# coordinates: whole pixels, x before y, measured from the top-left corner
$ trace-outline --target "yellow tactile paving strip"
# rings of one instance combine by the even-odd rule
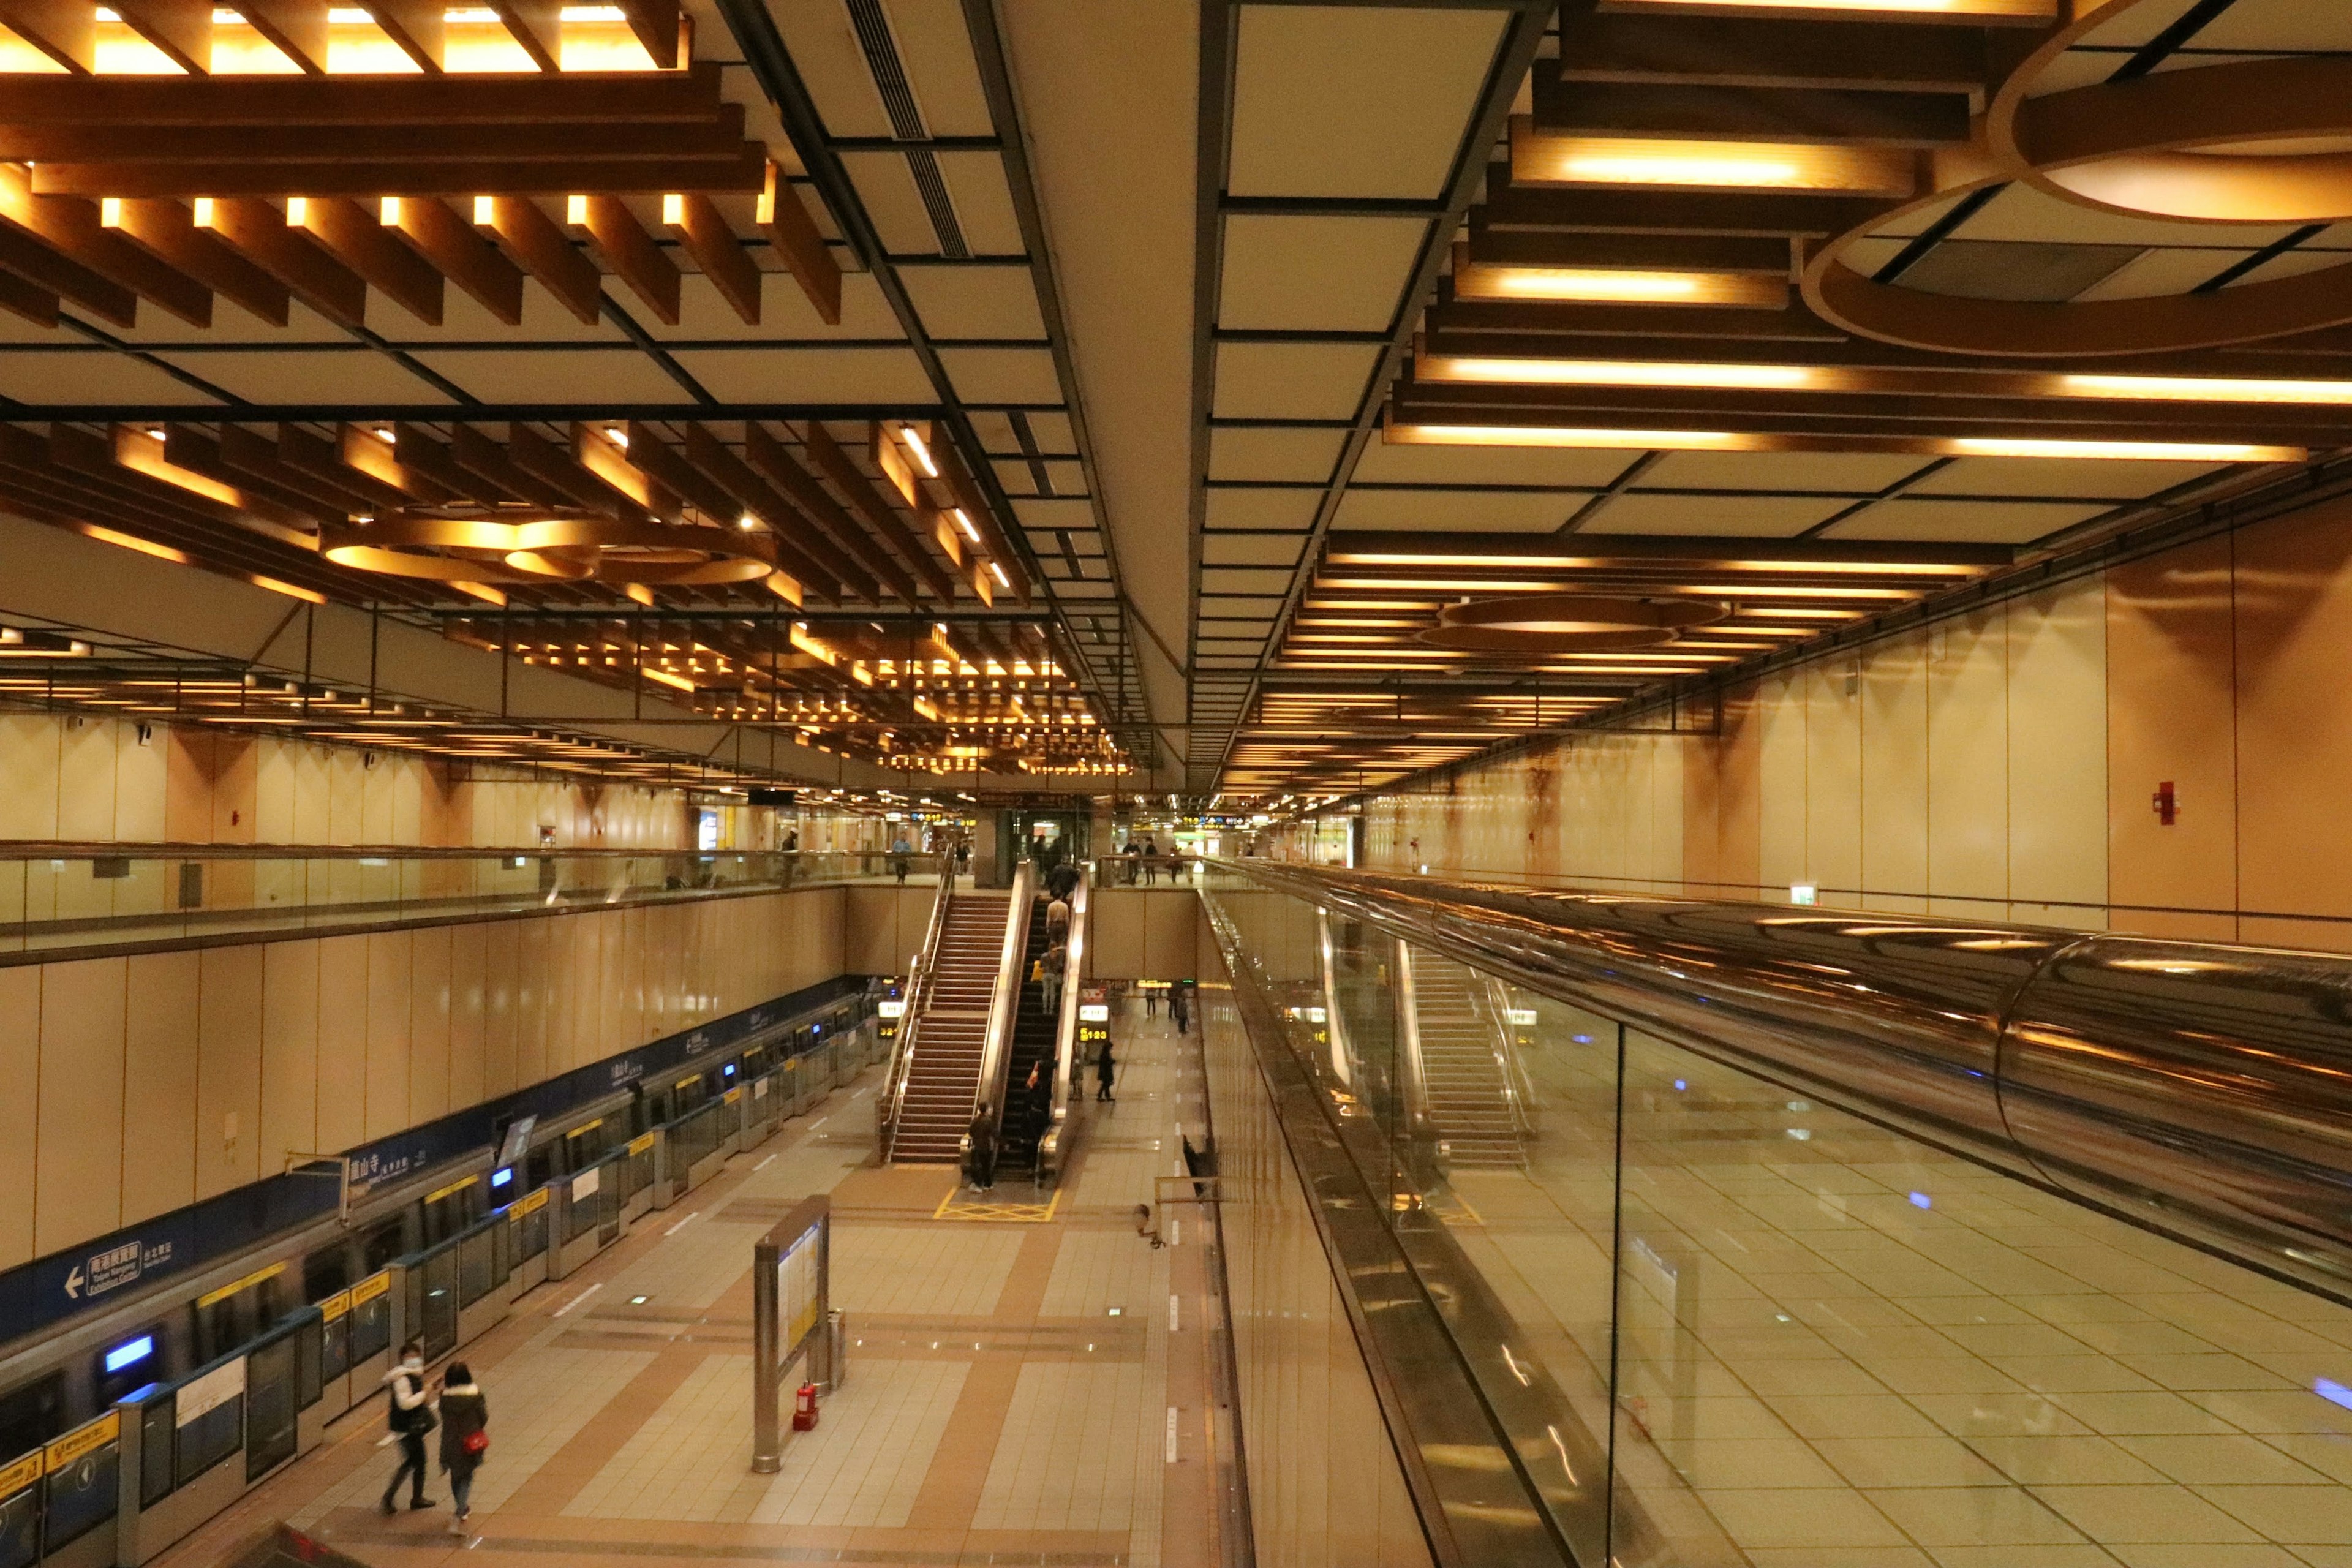
[[[433,1478],[442,1509],[383,1520],[373,1506],[393,1462],[375,1412],[339,1422],[320,1449],[160,1560],[164,1568],[211,1568],[268,1521],[289,1517],[380,1568],[639,1562],[683,1555],[711,1563],[818,1562],[929,1568],[990,1561],[1063,1568],[1189,1568],[1213,1559],[1212,1473],[1196,1440],[1172,1466],[1162,1452],[1167,1406],[1194,1431],[1204,1388],[1198,1333],[1169,1334],[1170,1258],[1133,1234],[1131,1209],[1175,1163],[1172,1127],[1161,1127],[1174,1042],[1164,1023],[1135,1017],[1122,1030],[1121,1105],[1088,1108],[1107,1150],[1090,1163],[1083,1132],[1068,1184],[1041,1203],[970,1199],[946,1167],[872,1165],[872,1094],[835,1098],[823,1117],[800,1121],[572,1279],[532,1293],[520,1312],[464,1352],[492,1405],[492,1457],[477,1481],[473,1536],[449,1535],[446,1478]],[[814,1190],[835,1197],[835,1303],[850,1314],[851,1370],[814,1432],[793,1437],[781,1476],[749,1473],[749,1276],[751,1240],[793,1199]],[[1196,1297],[1182,1306],[1194,1330],[1205,1309]]]

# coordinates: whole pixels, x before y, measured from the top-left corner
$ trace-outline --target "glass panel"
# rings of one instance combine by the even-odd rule
[[[460,1306],[469,1307],[488,1297],[496,1287],[496,1245],[492,1230],[483,1229],[466,1236],[458,1244],[458,1283]]]
[[[295,1335],[299,1356],[298,1381],[298,1399],[300,1408],[307,1409],[317,1404],[322,1396],[324,1324],[313,1319],[298,1327]]]
[[[435,1361],[456,1348],[458,1308],[457,1290],[457,1250],[453,1245],[425,1257],[418,1271],[422,1280],[420,1331],[427,1362]]]
[[[5,1497],[0,1497],[0,1568],[30,1568],[38,1556],[41,1490],[37,1479],[28,1479]],[[37,1454],[33,1458],[37,1468]],[[0,1466],[0,1473],[8,1467]]]
[[[391,1329],[391,1295],[385,1291],[354,1306],[350,1315],[350,1361],[353,1368],[363,1367],[372,1358],[383,1354],[389,1347]]]
[[[349,1310],[323,1325],[321,1337],[320,1376],[323,1381],[331,1381],[344,1374],[350,1369],[352,1314]]]
[[[242,1444],[244,1397],[232,1396],[176,1427],[175,1439],[177,1453],[176,1481],[184,1487],[217,1463],[236,1453]]]
[[[45,1480],[44,1554],[51,1553],[113,1518],[119,1507],[119,1442],[110,1441],[75,1457],[61,1468],[52,1469]]]
[[[298,1396],[297,1381],[299,1347],[297,1336],[289,1334],[254,1350],[247,1357],[248,1421],[246,1433],[246,1472],[249,1483],[275,1466],[293,1457],[296,1448]]]
[[[141,1496],[142,1508],[151,1507],[168,1496],[175,1486],[175,1398],[166,1393],[141,1406]]]

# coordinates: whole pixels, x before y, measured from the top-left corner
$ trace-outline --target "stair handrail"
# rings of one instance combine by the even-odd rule
[[[976,1118],[987,1107],[989,1133],[1001,1149],[1006,1075],[1009,1070],[1011,1039],[1017,1021],[1030,921],[1035,899],[1037,876],[1035,861],[1024,858],[1016,871],[1008,905],[1004,938],[991,1003],[972,1111]]]
[[[887,1072],[877,1131],[882,1161],[887,1163],[894,1152],[901,1112],[915,1056],[916,1040],[937,971],[938,954],[954,890],[951,856],[940,855],[939,860],[938,891],[921,946],[910,962],[908,979],[903,999],[906,1005]]]
[[[1084,975],[1087,905],[1092,867],[1081,860],[1077,865],[1079,879],[1070,897],[1070,921],[1066,942],[1067,950],[1055,1039],[1055,1066],[1050,1126],[1041,1139],[1037,1157],[1039,1180],[1057,1180],[1065,1159],[1066,1131],[1077,1068],[1076,1058],[1080,984]]]
[[[1433,1180],[1443,1173],[1434,1158],[1443,1144],[1442,1131],[1432,1109],[1419,1022],[1419,975],[1410,942],[1397,938],[1393,943],[1395,961],[1393,985],[1402,1073],[1402,1099],[1408,1135],[1408,1156],[1417,1166],[1425,1163],[1429,1168],[1415,1172],[1417,1176]]]
[[[1474,1005],[1481,1005],[1489,1015],[1517,1147],[1517,1162],[1523,1170],[1528,1163],[1528,1146],[1537,1134],[1536,1112],[1539,1105],[1531,1074],[1526,1065],[1513,1021],[1507,987],[1500,979],[1475,969],[1469,971],[1481,984],[1474,994]]]

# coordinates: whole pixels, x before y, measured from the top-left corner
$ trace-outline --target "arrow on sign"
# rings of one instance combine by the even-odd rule
[[[83,1271],[80,1266],[76,1266],[70,1272],[65,1283],[65,1289],[69,1299],[77,1299],[80,1296],[84,1279]]]

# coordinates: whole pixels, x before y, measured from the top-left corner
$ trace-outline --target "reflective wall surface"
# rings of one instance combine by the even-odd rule
[[[1261,988],[1358,1173],[1370,1185],[1527,1483],[1580,1562],[1666,1568],[2053,1568],[2352,1564],[2352,1309],[2138,1227],[1762,1075],[1502,982],[1297,898],[1231,880],[1208,894],[1238,949],[1237,983]]]

